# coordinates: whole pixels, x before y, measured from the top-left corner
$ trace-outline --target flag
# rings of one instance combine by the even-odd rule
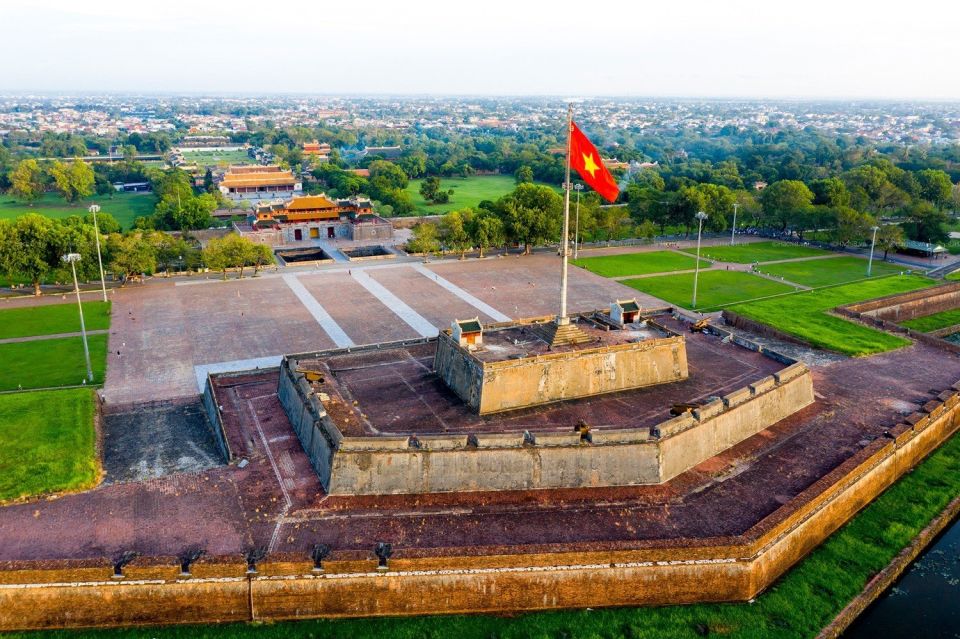
[[[609,171],[604,165],[597,149],[579,129],[575,123],[571,122],[570,151],[570,166],[576,170],[585,182],[609,202],[615,201],[619,194],[618,184]]]

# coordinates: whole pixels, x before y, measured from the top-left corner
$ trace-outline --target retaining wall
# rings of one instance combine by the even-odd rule
[[[858,315],[867,316],[896,323],[953,309],[960,308],[960,282],[954,282],[938,286],[879,298],[865,302],[844,306],[845,310]]]
[[[230,463],[233,459],[233,455],[228,442],[224,429],[216,391],[209,374],[208,373],[206,380],[202,399],[208,425],[219,450],[225,462]]]
[[[647,548],[609,550],[601,541],[594,548],[525,553],[523,547],[467,556],[442,547],[415,557],[393,557],[387,570],[377,570],[374,557],[335,552],[320,574],[311,570],[312,564],[297,557],[277,556],[259,564],[257,574],[246,574],[243,562],[219,559],[197,563],[189,577],[180,577],[173,558],[142,559],[127,567],[124,579],[111,579],[108,562],[9,563],[0,574],[0,631],[46,628],[362,616],[469,613],[635,605],[663,605],[752,599],[958,429],[958,392],[951,389],[872,443],[739,537],[697,540],[672,540],[667,544],[647,543]]]

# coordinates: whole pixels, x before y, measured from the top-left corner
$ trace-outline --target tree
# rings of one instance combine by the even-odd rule
[[[518,168],[515,173],[515,182],[517,185],[525,183],[534,183],[534,178],[533,171],[531,167],[525,165]]]
[[[440,233],[444,246],[460,253],[460,259],[464,259],[466,251],[471,247],[471,239],[468,229],[472,222],[473,212],[470,208],[462,211],[452,211],[442,216],[440,224]]]
[[[97,226],[101,235],[108,235],[112,233],[117,233],[121,231],[121,225],[111,213],[99,212],[97,215]],[[88,213],[83,216],[83,223],[88,225],[93,226],[93,217],[92,213]]]
[[[239,268],[239,279],[242,279],[245,266],[252,263],[254,259],[254,248],[255,244],[247,238],[235,233],[232,233],[212,241],[219,242],[220,246],[219,249],[222,253],[227,267]]]
[[[760,195],[760,201],[765,217],[770,221],[780,226],[781,230],[786,230],[788,226],[803,227],[804,215],[808,212],[813,200],[813,194],[803,182],[796,180],[782,180],[765,187]]]
[[[253,243],[250,252],[250,263],[254,268],[254,276],[256,276],[261,268],[265,265],[274,263],[274,258],[273,253],[268,245],[257,243]]]
[[[530,254],[533,245],[542,243],[558,237],[560,230],[562,211],[562,198],[549,186],[524,183],[517,186],[514,191],[500,199],[498,207],[508,232],[508,237],[524,244],[524,254]]]
[[[905,230],[912,239],[922,242],[936,243],[946,241],[949,235],[943,226],[948,220],[946,213],[938,209],[928,201],[921,201],[913,204],[906,212],[910,223]]]
[[[16,229],[12,220],[0,219],[0,272],[8,276],[11,281],[11,287],[13,285],[21,253],[19,245],[19,240]]]
[[[905,237],[903,229],[899,225],[891,224],[881,225],[877,233],[876,242],[876,247],[884,251],[883,260],[886,261],[890,250],[896,250],[904,245]]]
[[[109,267],[117,274],[121,275],[121,286],[124,286],[130,277],[142,274],[151,274],[155,272],[157,264],[157,252],[155,247],[142,232],[132,232],[125,235],[113,234],[108,237],[107,246],[107,252],[109,256]]]
[[[437,225],[429,222],[421,222],[414,226],[412,230],[412,237],[408,242],[406,247],[409,252],[426,254],[433,253],[439,250],[439,242],[438,238],[439,234]]]
[[[924,169],[916,173],[916,178],[919,184],[919,196],[928,201],[941,208],[945,206],[951,199],[953,185],[948,174],[942,170],[930,169]]]
[[[74,204],[84,198],[89,197],[94,191],[95,178],[93,170],[84,162],[77,157],[71,164],[67,165],[59,161],[54,161],[48,170],[57,190],[67,203]]]
[[[424,199],[428,201],[435,201],[440,190],[440,177],[432,176],[424,179],[420,186],[419,192]]]
[[[484,252],[487,248],[502,245],[505,241],[505,234],[502,220],[492,212],[484,210],[473,216],[469,229],[469,233],[473,243],[479,248],[479,258],[484,257]]]
[[[596,213],[596,230],[604,234],[606,240],[620,239],[624,229],[624,224],[629,218],[629,214],[625,207],[619,206],[606,206],[599,207]]]
[[[736,199],[733,191],[726,186],[704,183],[695,187],[703,195],[704,205],[703,211],[709,216],[704,226],[713,231],[722,231],[728,228],[728,217],[732,217],[733,207]]]
[[[221,238],[213,238],[202,251],[202,258],[207,267],[216,271],[221,271],[224,281],[227,277],[226,272],[230,265],[226,252],[225,252]]]
[[[812,181],[809,186],[814,196],[813,204],[827,206],[833,208],[850,206],[851,197],[845,183],[839,177],[831,177]]]
[[[636,231],[638,237],[651,241],[656,237],[657,227],[651,220],[645,220],[639,224]]]
[[[835,238],[838,245],[844,246],[864,240],[875,222],[873,217],[847,206],[841,206],[834,209],[835,223],[836,221]]]
[[[14,170],[9,173],[9,179],[11,183],[11,191],[17,197],[25,201],[30,205],[42,196],[44,189],[43,172],[35,159],[28,159],[20,162]]]
[[[9,266],[16,272],[28,278],[32,283],[35,295],[41,295],[40,283],[44,276],[59,266],[63,248],[56,224],[49,218],[35,214],[27,214],[16,219],[14,223],[15,243],[17,254],[9,259]]]

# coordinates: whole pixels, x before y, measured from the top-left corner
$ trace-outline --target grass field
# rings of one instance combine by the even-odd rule
[[[960,309],[953,309],[926,316],[900,322],[901,325],[921,332],[929,332],[955,325],[960,324]]]
[[[31,207],[9,195],[0,195],[0,219],[12,219],[28,213],[36,213],[57,219],[68,217],[75,215],[81,216],[85,215],[90,204],[95,203],[101,206],[101,211],[115,217],[124,229],[130,229],[136,217],[152,214],[157,200],[151,193],[116,193],[111,196],[96,196],[80,202],[73,206],[69,205],[60,197],[53,193],[47,193]]]
[[[255,164],[255,161],[247,154],[246,150],[224,151],[206,150],[208,149],[197,150],[181,149],[185,161],[196,163],[201,166],[213,167],[224,165]]]
[[[806,286],[819,287],[866,279],[867,260],[850,256],[841,256],[827,259],[816,259],[758,266],[758,271],[778,277]],[[904,267],[875,260],[872,269],[872,276],[876,277],[900,273],[908,269]]]
[[[737,302],[795,291],[794,287],[771,281],[745,272],[716,270],[701,272],[699,277],[697,303],[697,309],[702,310],[714,309]],[[691,308],[694,273],[684,273],[655,277],[624,280],[621,283],[664,300],[677,306]]]
[[[76,304],[72,303],[7,309],[0,310],[0,339],[73,332],[80,332],[79,316]],[[100,330],[110,328],[110,302],[90,301],[83,303],[85,323],[87,330]]]
[[[828,255],[831,253],[819,249],[801,246],[789,243],[770,241],[747,243],[734,246],[710,246],[701,248],[701,257],[719,261],[738,263],[750,263]],[[691,254],[697,253],[694,248],[684,249],[684,251]]]
[[[489,200],[494,201],[513,190],[516,186],[513,176],[492,175],[494,176],[476,176],[465,178],[441,178],[440,189],[445,190],[453,189],[454,193],[447,204],[432,204],[423,199],[419,192],[422,179],[410,180],[406,190],[410,193],[418,215],[434,215],[469,207],[474,208],[483,200]]]
[[[81,337],[72,337],[0,344],[0,390],[16,390],[20,385],[24,389],[79,385],[87,377]],[[94,384],[103,384],[106,359],[107,334],[88,336]]]
[[[575,265],[602,276],[613,277],[654,273],[665,273],[674,271],[694,269],[696,265],[696,259],[675,253],[671,251],[654,251],[582,258],[572,261]],[[700,264],[701,268],[706,268],[711,264],[701,259]]]
[[[810,343],[814,346],[853,356],[859,356],[887,351],[909,344],[909,340],[872,329],[862,325],[827,314],[828,310],[841,305],[918,289],[933,285],[933,280],[915,275],[905,275],[874,279],[830,288],[814,290],[773,299],[735,305],[728,308],[733,311],[751,319],[767,324]]]
[[[98,466],[95,449],[94,409],[92,391],[87,389],[65,389],[54,391],[42,391],[0,395],[0,498],[0,502],[50,493],[88,488],[96,483],[98,476]]]
[[[4,635],[10,639],[283,639],[292,638],[411,639],[456,637],[460,639],[602,639],[696,639],[707,635],[740,639],[806,639],[815,636],[881,570],[960,493],[960,437],[954,437],[860,512],[771,587],[750,603],[693,605],[548,612],[509,616],[485,615],[302,621],[248,625],[197,626],[15,633]]]

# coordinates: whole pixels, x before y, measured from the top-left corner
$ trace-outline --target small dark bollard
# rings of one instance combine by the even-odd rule
[[[378,570],[388,570],[388,561],[393,553],[392,546],[393,545],[379,541],[375,547],[374,552],[378,559]]]

